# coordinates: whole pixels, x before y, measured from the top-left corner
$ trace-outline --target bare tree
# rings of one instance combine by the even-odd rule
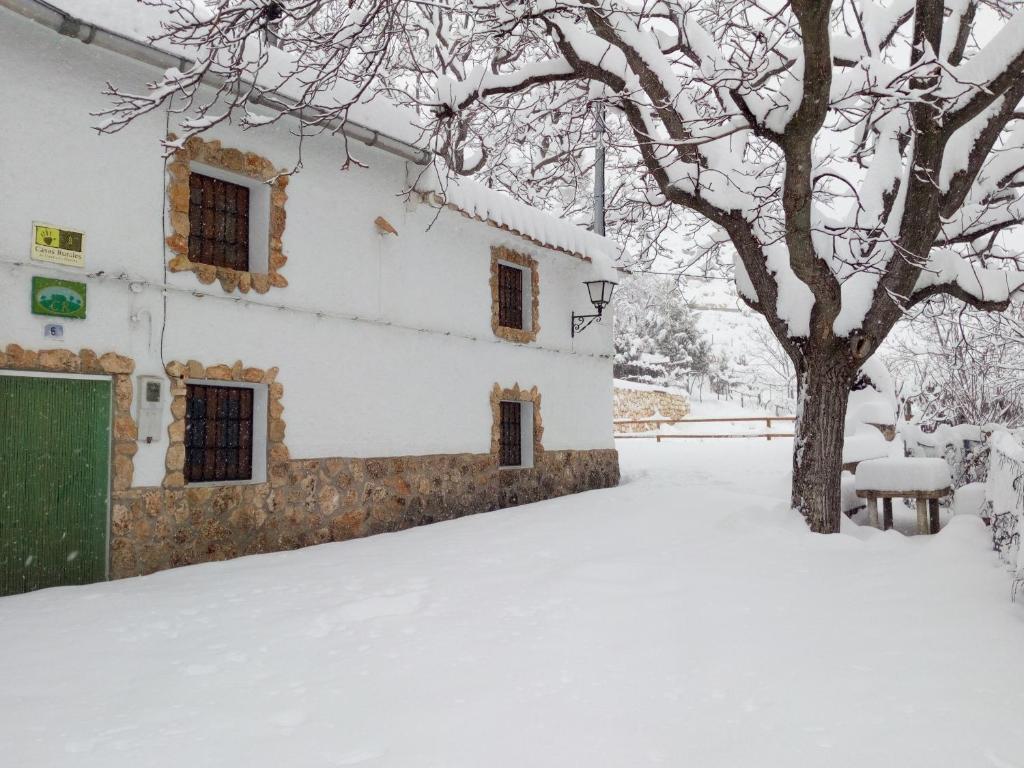
[[[759,321],[752,325],[748,338],[748,365],[756,371],[757,375],[753,382],[753,386],[764,387],[779,391],[779,399],[783,401],[790,400],[795,396],[796,382],[792,361],[785,350],[762,323]]]
[[[594,103],[601,103],[607,116],[614,214],[608,220],[627,240],[638,226],[648,241],[660,226],[672,227],[681,208],[697,213],[712,232],[707,243],[729,241],[736,253],[736,281],[741,297],[765,318],[797,369],[799,411],[793,463],[792,502],[816,532],[839,530],[841,449],[847,393],[857,370],[908,308],[943,293],[983,310],[1000,310],[1023,281],[1001,233],[1021,222],[1024,175],[1024,10],[1016,0],[835,0],[529,0],[146,0],[173,9],[161,42],[197,52],[191,69],[170,72],[145,95],[109,88],[114,101],[100,128],[111,132],[174,98],[185,137],[229,118],[257,126],[290,112],[311,129],[333,130],[355,102],[376,93],[420,111],[425,136],[448,172],[502,177],[528,166],[537,200],[552,188],[570,196],[588,171],[581,158],[593,132]],[[288,66],[270,56],[263,42],[270,23]]]
[[[1006,314],[983,313],[963,305],[955,306],[945,297],[938,297],[920,306],[904,326],[891,336],[886,361],[902,385],[901,396],[911,400],[920,422],[926,426],[997,423],[1012,428],[1024,426],[1024,307],[1015,304]]]

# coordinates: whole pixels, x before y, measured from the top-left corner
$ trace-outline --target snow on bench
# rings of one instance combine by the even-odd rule
[[[952,481],[949,464],[942,458],[894,458],[879,458],[863,461],[859,464],[856,478],[858,491],[891,492],[897,496],[902,496],[902,492],[911,492],[915,493],[945,491],[942,495],[946,495],[949,491]]]
[[[878,499],[883,501],[882,529],[889,529],[892,525],[892,497],[912,498],[916,501],[919,533],[937,533],[939,529],[939,499],[951,493],[952,479],[949,464],[942,458],[880,458],[863,461],[858,465],[855,479],[857,495],[869,500],[869,523],[878,527]]]
[[[887,456],[891,445],[877,428],[869,427],[856,434],[845,436],[842,454],[843,469],[852,472],[856,472],[860,464],[867,460],[883,458]]]

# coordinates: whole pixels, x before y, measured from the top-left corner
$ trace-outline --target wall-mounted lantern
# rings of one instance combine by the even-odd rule
[[[617,283],[606,280],[596,280],[594,281],[585,281],[584,284],[587,288],[591,302],[596,310],[596,314],[580,315],[572,313],[571,335],[574,337],[595,321],[600,322],[604,309],[610,302]]]

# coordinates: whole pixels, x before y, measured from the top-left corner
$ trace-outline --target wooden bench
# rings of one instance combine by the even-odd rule
[[[857,497],[868,500],[869,524],[879,528],[878,500],[882,500],[881,528],[886,531],[892,527],[892,498],[910,498],[915,500],[918,522],[918,532],[922,534],[937,533],[940,527],[939,510],[939,500],[952,492],[952,481],[948,464],[941,458],[881,458],[859,462],[855,479]]]
[[[866,499],[868,503],[869,524],[879,528],[879,517],[878,500],[882,501],[881,529],[887,530],[892,528],[892,498],[913,498],[916,503],[918,526],[918,533],[938,533],[940,528],[939,507],[939,500],[953,492],[950,487],[934,491],[884,491],[856,490],[857,497]]]

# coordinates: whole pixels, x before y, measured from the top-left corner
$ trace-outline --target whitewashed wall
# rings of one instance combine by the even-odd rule
[[[493,382],[540,387],[546,449],[611,448],[611,321],[593,326],[575,340],[570,338],[570,311],[592,312],[582,281],[594,275],[589,263],[528,244],[515,236],[452,212],[407,204],[401,195],[407,166],[398,158],[354,144],[355,151],[371,168],[342,171],[339,139],[315,138],[303,142],[303,170],[289,183],[284,251],[290,259],[282,271],[290,285],[263,295],[224,294],[217,283],[205,287],[190,273],[167,275],[166,314],[160,288],[164,280],[165,177],[159,140],[165,133],[165,115],[152,115],[115,136],[98,137],[89,113],[105,107],[102,86],[108,80],[141,88],[156,72],[125,58],[59,35],[0,9],[0,184],[0,346],[13,342],[34,350],[55,347],[116,351],[136,359],[136,374],[162,374],[161,335],[164,361],[196,359],[207,365],[234,362],[281,369],[288,445],[293,457],[370,456],[488,451],[491,421],[488,397]],[[517,345],[495,339],[490,327],[490,247],[499,243],[528,252],[540,261],[540,330],[536,344]],[[62,343],[43,338],[44,318],[29,314],[30,277],[36,273],[88,282],[88,320],[66,320]],[[32,220],[85,231],[87,266],[82,270],[28,262]],[[256,152],[285,168],[298,158],[292,122],[247,133],[221,128],[209,136],[238,149]],[[164,442],[141,447],[136,459],[136,485],[157,485],[163,478]],[[400,235],[380,237],[372,221],[382,214]],[[363,321],[335,318],[330,314],[358,315]]]

